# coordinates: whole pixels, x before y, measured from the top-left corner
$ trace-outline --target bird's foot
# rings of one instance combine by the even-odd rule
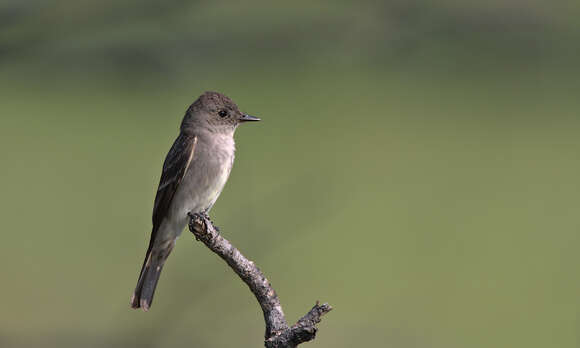
[[[203,219],[207,222],[208,220],[209,222],[213,227],[219,236],[220,230],[220,228],[213,223],[213,222],[207,213],[208,212],[201,212],[203,213],[199,213],[205,218]]]
[[[211,227],[213,228],[219,236],[219,227],[215,226],[209,217],[206,212],[194,213],[188,211],[188,217],[190,218],[189,225],[189,229],[194,235],[197,241],[201,240],[199,239],[209,235],[208,233]]]
[[[197,213],[188,212],[187,214],[189,218],[189,229],[195,237],[196,241],[200,241],[200,237],[206,234],[209,228],[209,222],[207,218],[203,214]]]

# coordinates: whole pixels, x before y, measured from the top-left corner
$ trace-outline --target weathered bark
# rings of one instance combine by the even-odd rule
[[[321,317],[333,309],[327,303],[321,305],[317,302],[313,308],[295,324],[291,328],[287,324],[283,310],[277,295],[267,279],[255,264],[243,256],[229,241],[222,237],[208,217],[202,214],[190,214],[189,229],[199,241],[203,242],[208,248],[222,258],[249,287],[262,308],[266,327],[265,336],[265,347],[270,348],[293,348],[300,344],[314,339],[317,331],[316,325],[321,321]]]

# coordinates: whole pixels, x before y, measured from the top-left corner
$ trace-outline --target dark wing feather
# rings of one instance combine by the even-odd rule
[[[180,134],[171,148],[164,162],[162,174],[159,185],[154,204],[153,213],[153,227],[149,249],[153,244],[157,232],[163,220],[167,213],[174,195],[192,160],[198,137]]]

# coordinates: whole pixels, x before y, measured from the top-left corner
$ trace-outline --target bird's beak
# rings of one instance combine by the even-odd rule
[[[260,121],[260,118],[246,114],[245,114],[238,120],[241,122],[258,121]]]

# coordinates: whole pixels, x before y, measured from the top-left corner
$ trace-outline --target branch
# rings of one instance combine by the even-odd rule
[[[190,214],[189,228],[196,238],[203,243],[212,251],[222,258],[249,287],[259,303],[262,309],[266,326],[265,337],[265,347],[270,348],[294,348],[300,344],[314,339],[317,331],[316,325],[321,321],[321,317],[333,309],[327,303],[320,305],[317,301],[315,306],[293,326],[289,327],[286,321],[281,304],[276,293],[264,275],[254,263],[246,258],[227,240],[221,236],[216,228],[206,215],[200,214]]]

